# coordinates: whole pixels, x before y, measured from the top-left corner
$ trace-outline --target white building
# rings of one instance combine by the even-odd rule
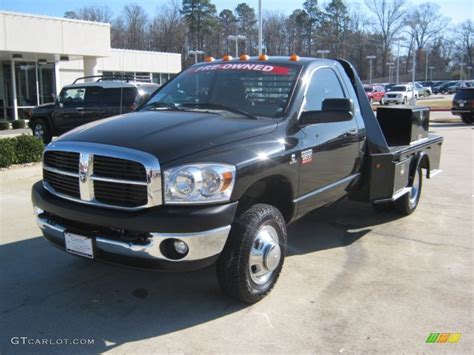
[[[150,80],[161,85],[175,74],[181,71],[181,54],[170,53],[114,49],[110,47],[110,24],[1,11],[0,12],[0,117],[11,119],[24,118],[25,111],[37,105],[52,102],[63,86],[71,83],[78,77],[106,74],[125,74],[133,76],[138,80]]]

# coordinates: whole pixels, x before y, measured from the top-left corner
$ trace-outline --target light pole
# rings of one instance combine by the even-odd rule
[[[406,38],[400,37],[398,37],[393,40],[397,41],[397,48],[398,46],[397,53],[397,57],[396,74],[396,83],[398,86],[399,82],[400,62],[400,41],[404,40]]]
[[[259,4],[258,11],[259,11],[258,16],[258,54],[259,56],[263,54],[263,33],[262,12],[262,0],[259,0]]]
[[[387,62],[386,65],[388,66],[389,70],[389,83],[393,82],[392,81],[392,78],[391,73],[394,63],[392,62]]]
[[[198,55],[204,55],[205,53],[204,51],[198,50],[189,50],[188,53],[188,55],[194,55],[195,63],[199,62],[198,61]]]
[[[462,58],[461,57],[460,70],[460,80],[462,85],[463,77],[463,68],[465,64],[462,60],[464,59]]]
[[[428,81],[428,70],[429,66],[428,68],[429,58],[429,47],[427,46],[425,51],[426,53],[425,52],[426,57],[425,74],[425,81]]]
[[[413,42],[413,57],[412,76],[412,95],[411,102],[412,106],[416,106],[415,88],[416,72],[416,43],[414,39]]]
[[[430,81],[433,81],[432,76],[433,70],[435,67],[434,66],[430,66],[429,68],[430,72]]]
[[[370,60],[369,61],[369,84],[372,84],[372,60],[376,58],[376,56],[372,55],[368,55],[370,56],[366,56],[366,59]]]
[[[322,49],[315,51],[322,56],[320,57],[323,59],[325,59],[325,54],[331,53],[330,52],[330,50],[325,50]]]
[[[235,41],[236,54],[236,58],[240,57],[239,56],[238,43],[239,40],[241,40],[245,41],[247,39],[246,36],[240,35],[230,35],[226,38],[230,41]]]
[[[471,74],[472,66],[469,66],[467,67],[468,71],[468,79],[471,79]]]

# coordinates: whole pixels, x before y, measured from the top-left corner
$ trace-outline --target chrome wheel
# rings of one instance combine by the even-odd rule
[[[44,129],[42,124],[36,124],[34,128],[34,136],[39,139],[42,139],[44,135]]]
[[[414,178],[413,183],[411,187],[409,198],[410,206],[414,207],[417,203],[420,191],[420,173],[419,169],[417,169]]]
[[[266,283],[270,278],[275,269],[279,266],[281,258],[281,249],[279,243],[278,233],[274,227],[270,225],[263,225],[258,231],[249,255],[249,272],[252,280],[255,284],[262,285]]]

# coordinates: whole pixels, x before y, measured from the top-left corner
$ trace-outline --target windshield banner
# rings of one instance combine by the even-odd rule
[[[202,72],[218,70],[229,70],[252,71],[257,71],[266,73],[270,73],[278,75],[289,75],[289,67],[264,64],[236,63],[227,63],[225,64],[216,64],[201,66],[192,69],[191,68],[192,72]]]

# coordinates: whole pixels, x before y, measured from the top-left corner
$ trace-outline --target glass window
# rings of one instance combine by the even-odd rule
[[[123,88],[123,98],[122,105],[125,107],[132,107],[133,103],[134,104],[137,94],[137,89],[135,88]]]
[[[160,74],[158,73],[153,73],[152,76],[152,82],[157,84],[161,84],[160,79]]]
[[[15,65],[16,85],[17,97],[18,106],[37,106],[36,78],[36,71],[34,63],[24,63],[16,62]]]
[[[109,89],[104,89],[103,94],[103,104],[106,106],[116,106],[120,107],[121,99],[121,93],[122,89],[120,88],[111,88]]]
[[[66,107],[75,107],[82,106],[84,102],[85,96],[85,88],[70,88],[68,89],[63,89],[60,95],[60,100],[62,104]]]
[[[216,105],[242,110],[257,116],[274,117],[281,116],[288,104],[298,74],[301,69],[301,65],[271,64],[243,64],[226,63],[222,64],[209,64],[191,68],[176,77],[169,84],[158,91],[156,95],[152,96],[143,109],[157,107],[161,104],[172,104],[185,106],[189,108],[200,105]]]
[[[55,81],[54,64],[50,63],[46,64],[42,64],[38,65],[39,80],[40,98],[40,104],[48,103],[50,102],[54,102],[55,94]]]
[[[103,89],[99,87],[87,87],[86,90],[84,101],[85,106],[91,106],[93,107],[101,105],[102,101],[102,93]]]
[[[320,111],[322,108],[322,103],[324,99],[331,98],[344,98],[345,96],[339,80],[333,70],[329,68],[323,68],[316,71],[311,79],[306,96],[306,104],[305,111]]]

